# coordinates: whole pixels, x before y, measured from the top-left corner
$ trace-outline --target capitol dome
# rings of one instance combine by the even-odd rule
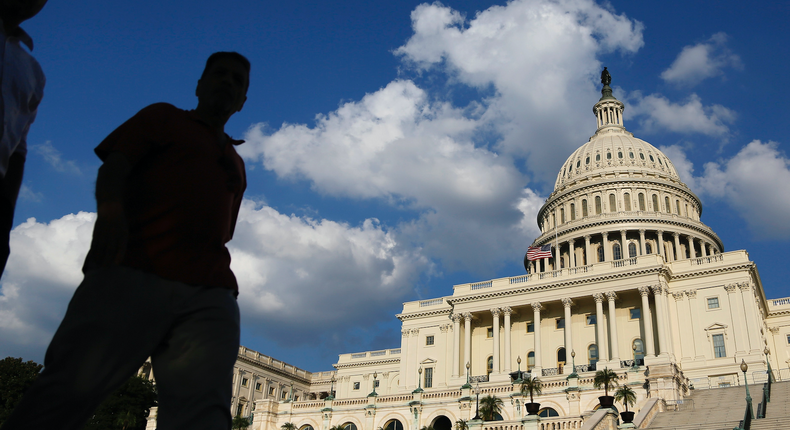
[[[700,220],[702,205],[699,199],[681,180],[671,160],[657,148],[627,131],[623,122],[624,105],[613,96],[609,82],[611,78],[606,70],[602,75],[602,96],[592,109],[597,123],[595,134],[569,157],[558,172],[554,190],[538,213],[538,224],[542,234],[534,241],[533,246],[552,245],[554,258],[544,260],[542,268],[539,261],[528,261],[525,255],[525,266],[529,272],[553,270],[576,267],[604,261],[628,259],[647,254],[660,254],[667,262],[716,254],[723,252],[723,245],[717,235]]]

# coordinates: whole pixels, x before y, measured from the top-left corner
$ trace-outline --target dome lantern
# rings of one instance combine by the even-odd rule
[[[612,95],[612,89],[609,84],[611,83],[611,76],[605,66],[601,76],[601,82],[603,85],[602,91],[602,96],[594,106],[593,111],[597,120],[597,129],[596,134],[605,130],[610,131],[620,130],[625,131],[622,115],[624,109],[624,105]]]

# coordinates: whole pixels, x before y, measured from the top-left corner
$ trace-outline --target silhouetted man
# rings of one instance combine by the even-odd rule
[[[249,61],[238,53],[219,52],[210,56],[196,89],[198,108],[189,112],[164,103],[148,106],[111,133],[95,150],[104,163],[99,170],[96,189],[97,215],[91,247],[83,268],[85,274],[47,351],[44,371],[2,429],[80,429],[103,399],[135,373],[150,355],[159,394],[158,429],[229,429],[232,373],[239,346],[238,286],[230,267],[230,256],[225,244],[231,240],[246,183],[244,165],[233,146],[244,142],[231,139],[223,130],[227,120],[244,106],[249,80]]]
[[[22,182],[24,167],[27,151],[27,133],[37,114],[37,108],[43,96],[45,77],[39,63],[20,45],[24,44],[32,52],[33,42],[27,33],[19,27],[21,23],[35,16],[46,5],[47,0],[0,0],[0,37],[2,41],[0,48],[0,86],[2,93],[0,97],[0,182],[0,276],[4,271],[9,254],[9,235],[12,228],[16,202]]]

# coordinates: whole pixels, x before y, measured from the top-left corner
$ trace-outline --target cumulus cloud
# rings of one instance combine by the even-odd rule
[[[58,172],[64,172],[78,175],[82,174],[81,170],[73,160],[64,160],[60,151],[54,147],[50,141],[46,141],[44,144],[36,145],[32,145],[31,148]]]
[[[661,74],[661,78],[670,83],[683,86],[693,86],[708,78],[724,75],[724,68],[730,67],[741,70],[742,66],[739,56],[734,54],[726,47],[727,35],[721,32],[715,34],[707,41],[693,45],[685,46],[670,67]]]
[[[721,105],[703,105],[701,98],[694,93],[683,102],[676,103],[659,94],[652,94],[644,97],[641,92],[635,91],[626,98],[629,103],[626,113],[631,117],[635,117],[645,133],[651,133],[666,130],[679,133],[697,133],[709,136],[726,138],[730,130],[728,125],[734,122],[737,116],[735,112]]]
[[[693,168],[680,147],[662,148],[673,161],[676,167],[680,164],[679,172],[684,180],[700,195],[705,195],[724,201],[737,211],[758,238],[767,239],[786,239],[790,237],[790,188],[783,185],[790,183],[790,159],[778,149],[779,145],[775,142],[764,143],[755,139],[730,158],[704,164],[702,176],[693,177]],[[684,179],[684,174],[691,179]]]

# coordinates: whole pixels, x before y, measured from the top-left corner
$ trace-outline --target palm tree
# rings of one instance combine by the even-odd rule
[[[237,416],[233,418],[232,423],[232,429],[237,430],[245,430],[249,427],[250,423],[249,419],[247,417]]]
[[[333,426],[328,430],[345,430],[345,427],[342,425],[338,425],[334,426]]]
[[[597,371],[595,375],[593,383],[595,388],[598,389],[603,388],[605,391],[605,396],[609,397],[608,390],[612,389],[618,385],[617,376],[615,372],[607,367],[602,370]]]
[[[433,427],[429,425],[430,426],[424,426],[419,430],[434,430],[434,428]]]
[[[455,430],[468,430],[469,428],[466,420],[457,420],[455,424]]]
[[[285,422],[281,427],[282,430],[297,430],[297,428],[294,424],[290,422]]]
[[[618,388],[614,393],[615,401],[620,401],[624,404],[626,413],[628,411],[628,407],[629,405],[633,406],[636,401],[636,394],[628,385],[623,385]]]
[[[542,383],[539,378],[535,377],[528,373],[526,377],[522,382],[521,387],[521,394],[524,395],[529,394],[530,398],[530,403],[534,403],[533,393],[538,395],[542,394]]]
[[[484,421],[493,421],[498,413],[500,415],[503,405],[503,401],[495,396],[488,395],[480,400],[480,404],[479,411]]]

